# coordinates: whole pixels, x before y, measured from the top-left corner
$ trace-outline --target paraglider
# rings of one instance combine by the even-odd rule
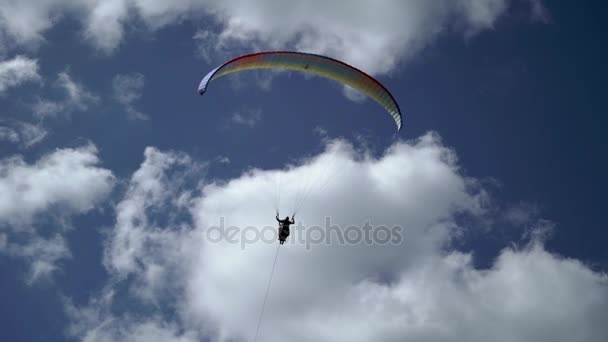
[[[198,88],[198,94],[203,95],[211,82],[223,76],[233,73],[246,70],[267,69],[290,70],[313,74],[335,80],[360,92],[367,95],[383,107],[392,117],[399,131],[402,126],[402,116],[398,105],[395,99],[388,89],[377,80],[364,72],[350,65],[336,59],[320,55],[309,53],[286,51],[269,51],[249,54],[234,58],[222,64],[209,72],[200,82]]]
[[[285,243],[286,238],[290,235],[290,225],[295,223],[295,213],[292,217],[290,221],[289,217],[285,217],[283,220],[279,219],[279,215],[277,212],[276,219],[279,223],[279,240],[281,245]]]
[[[212,81],[229,74],[246,70],[270,69],[298,71],[319,76],[337,81],[366,95],[383,107],[385,111],[389,113],[396,125],[399,131],[402,126],[402,116],[396,100],[386,87],[373,77],[358,69],[340,60],[316,54],[290,51],[269,51],[249,54],[237,57],[227,61],[207,73],[199,83],[198,92],[201,95],[205,94]],[[254,342],[257,340],[278,256],[280,246],[284,244],[290,233],[290,225],[295,224],[295,214],[312,189],[312,182],[303,194],[297,199],[291,220],[287,216],[284,220],[279,219],[280,188],[278,194],[278,199],[275,206],[277,213],[275,218],[279,223],[279,243],[277,247],[271,272],[254,336]]]
[[[344,62],[330,57],[309,53],[289,51],[270,51],[247,54],[234,58],[223,63],[206,74],[200,82],[198,88],[198,94],[204,95],[212,81],[229,74],[246,70],[271,69],[298,71],[319,76],[337,81],[367,95],[379,104],[390,114],[399,131],[402,126],[402,116],[398,105],[395,99],[388,89],[377,80],[359,69]],[[294,224],[288,217],[284,220],[279,220],[277,213],[277,220],[280,224],[279,237],[280,244],[284,243],[289,234],[289,224]],[[303,201],[304,197],[299,202],[299,206]]]

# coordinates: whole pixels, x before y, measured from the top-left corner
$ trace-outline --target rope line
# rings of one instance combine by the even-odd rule
[[[260,314],[258,322],[254,339],[254,342],[256,342],[261,324],[266,304],[270,288],[278,257],[279,252],[280,244],[278,244],[270,276],[263,302],[262,308]]]
[[[328,185],[335,177],[339,172],[341,168],[334,168],[335,166],[342,165],[343,161],[340,164],[338,161],[338,157],[335,153],[331,157],[329,163],[325,163],[324,167],[317,171],[314,178],[312,182],[308,185],[306,190],[299,200],[295,206],[294,211],[294,215],[298,213],[302,208],[304,204],[313,191],[314,190],[321,189]],[[325,179],[321,186],[319,184],[319,180]]]
[[[281,210],[281,174],[279,171],[279,175],[278,177],[279,179],[277,189],[277,202],[275,206],[275,210],[279,215],[279,210]]]

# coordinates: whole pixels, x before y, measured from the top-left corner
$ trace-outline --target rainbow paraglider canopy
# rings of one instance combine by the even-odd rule
[[[368,96],[384,107],[394,120],[399,131],[402,125],[402,117],[398,104],[393,96],[384,85],[374,78],[358,69],[341,61],[329,57],[308,53],[284,51],[272,51],[249,54],[237,57],[226,62],[209,72],[201,81],[198,88],[199,94],[203,95],[207,89],[211,81],[228,74],[245,70],[268,69],[290,70],[313,74],[338,81]]]

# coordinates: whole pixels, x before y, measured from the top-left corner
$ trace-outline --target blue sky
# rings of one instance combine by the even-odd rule
[[[221,220],[240,229],[274,227],[275,207],[290,215],[299,199],[305,198],[296,218],[306,233],[324,225],[327,216],[341,230],[368,220],[375,226],[402,226],[403,238],[397,244],[350,243],[310,244],[294,235],[281,249],[259,340],[446,341],[549,341],[603,341],[607,339],[608,291],[606,239],[603,205],[606,145],[601,132],[604,126],[606,61],[600,5],[545,2],[539,0],[419,1],[355,1],[347,8],[322,1],[173,1],[0,1],[0,305],[0,339],[9,341],[241,341],[252,340],[277,243],[214,241],[208,234]],[[286,49],[324,54],[345,61],[372,74],[390,89],[402,109],[404,125],[400,133],[380,106],[329,80],[293,73],[245,72],[216,79],[202,98],[195,92],[199,81],[210,70],[233,56],[256,51]]]

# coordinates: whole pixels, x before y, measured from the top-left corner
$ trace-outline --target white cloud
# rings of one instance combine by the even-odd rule
[[[23,258],[30,264],[30,268],[27,283],[31,284],[39,280],[48,278],[54,272],[58,270],[58,263],[63,259],[71,257],[70,253],[65,240],[61,235],[57,234],[51,238],[47,239],[32,234],[26,242],[18,242],[14,243],[10,241],[5,241],[4,247],[0,246],[0,252],[5,252],[8,256]],[[7,235],[4,235],[4,240],[8,239]]]
[[[51,0],[33,1],[8,0],[0,2],[0,20],[1,24],[0,28],[4,34],[19,44],[25,44],[35,46],[44,41],[42,34],[54,25],[62,11],[58,11],[59,7],[69,4],[67,1],[55,1]]]
[[[503,13],[507,8],[508,2],[503,0],[491,0],[487,1],[469,0],[462,0],[457,6],[461,7],[454,9],[462,16],[465,21],[462,25],[464,26],[463,32],[464,31],[466,35],[472,35],[482,30],[492,28],[494,23],[499,15]]]
[[[216,51],[217,43],[217,35],[211,31],[206,29],[198,29],[193,36],[193,38],[196,44],[196,51],[198,56],[203,59],[208,63],[218,63],[213,57]]]
[[[101,1],[89,1],[90,6],[87,19],[83,21],[84,29],[84,37],[100,50],[106,53],[110,53],[114,51],[123,39],[124,35],[124,25],[127,19],[128,11],[128,2],[123,0],[105,0]]]
[[[226,226],[275,226],[271,199],[276,193],[276,181],[280,173],[282,214],[294,204],[289,194],[297,194],[314,174],[325,174],[313,189],[297,219],[308,227],[324,224],[325,214],[343,228],[369,218],[374,224],[399,225],[405,228],[400,244],[314,245],[309,252],[297,239],[296,231],[281,249],[259,339],[267,341],[328,341],[413,340],[436,341],[486,341],[488,336],[497,341],[604,341],[608,335],[603,319],[608,313],[608,276],[593,271],[580,262],[548,253],[536,237],[525,247],[504,249],[489,269],[480,270],[473,267],[473,255],[448,249],[449,243],[463,227],[458,227],[455,216],[483,217],[487,196],[477,181],[461,175],[455,153],[443,145],[437,135],[430,134],[409,142],[396,142],[382,157],[374,158],[341,141],[331,141],[324,153],[281,170],[252,170],[227,182],[205,182],[199,194],[186,190],[179,169],[188,169],[192,162],[184,156],[147,148],[144,162],[132,178],[126,196],[117,208],[117,222],[106,246],[106,265],[122,283],[133,286],[135,297],[156,304],[159,312],[174,311],[168,320],[151,314],[145,321],[130,319],[130,312],[109,312],[112,300],[101,303],[93,299],[90,305],[72,310],[73,327],[80,327],[76,335],[91,341],[132,340],[141,326],[170,342],[207,334],[214,341],[250,340],[253,336],[277,243],[256,242],[242,249],[238,243],[212,242],[205,235],[224,217]],[[189,209],[193,220],[175,218],[175,213]],[[86,319],[91,311],[104,313]],[[168,220],[158,216],[170,212]],[[110,287],[119,283],[112,279]]]
[[[1,238],[0,251],[9,256],[23,259],[29,264],[28,284],[47,277],[59,269],[59,262],[71,256],[63,234],[69,226],[65,223],[70,216],[84,213],[92,209],[108,196],[114,184],[114,177],[111,172],[98,166],[97,151],[93,145],[70,149],[60,149],[43,157],[30,165],[20,155],[0,160],[0,234]],[[52,219],[46,223],[35,219],[43,215]]]
[[[532,18],[543,23],[550,23],[551,21],[551,15],[549,11],[545,5],[543,0],[528,0],[530,4],[531,8],[531,12]]]
[[[167,291],[179,286],[180,274],[185,270],[180,260],[182,248],[181,241],[176,240],[174,236],[188,233],[175,216],[182,210],[187,210],[191,196],[188,191],[179,191],[190,173],[200,171],[203,166],[195,164],[184,154],[173,152],[162,152],[154,148],[147,148],[144,153],[145,160],[131,178],[124,197],[116,206],[116,224],[108,239],[104,253],[104,265],[116,280],[124,280],[129,276],[135,280],[130,294],[146,303],[152,302],[155,307],[161,304],[154,301],[161,296],[171,295]],[[154,314],[143,319],[130,313],[118,317],[111,309],[115,294],[113,287],[108,286],[85,306],[78,307],[67,301],[66,310],[71,319],[69,334],[90,342],[113,341],[170,341],[179,342],[200,341],[199,335],[196,331],[183,329],[179,324],[165,321]],[[155,212],[167,209],[173,213],[161,219],[168,225],[159,226],[155,219]]]
[[[139,282],[138,295],[149,299],[153,297],[155,291],[172,280],[167,276],[172,274],[171,270],[177,271],[179,267],[168,260],[160,260],[157,256],[167,256],[162,251],[179,253],[180,247],[173,239],[174,234],[182,229],[178,223],[168,231],[158,227],[154,219],[149,218],[150,211],[162,210],[169,208],[174,215],[178,215],[180,207],[188,206],[190,196],[188,192],[176,194],[175,190],[187,176],[188,172],[193,172],[199,169],[187,156],[177,153],[163,153],[153,148],[147,148],[145,152],[145,160],[137,171],[133,175],[124,198],[116,207],[116,224],[104,256],[104,263],[107,269],[120,276],[134,273],[140,275]],[[181,176],[170,180],[165,173],[170,170],[174,173],[182,167]],[[177,259],[172,256],[171,260]]]
[[[105,288],[87,307],[77,307],[68,299],[65,304],[66,312],[73,323],[68,330],[68,335],[79,337],[81,341],[92,342],[102,342],[119,341],[164,342],[168,341],[181,342],[200,341],[194,332],[182,332],[173,324],[166,323],[156,317],[143,319],[132,316],[114,317],[110,312],[111,305],[115,295],[112,290]]]
[[[364,94],[355,89],[348,86],[344,86],[343,89],[343,94],[351,101],[360,103],[364,101],[367,97],[368,96]]]
[[[144,75],[139,73],[131,73],[129,74],[119,74],[114,77],[112,85],[113,85],[114,97],[116,101],[123,105],[129,117],[134,120],[145,120],[149,118],[146,115],[138,111],[134,106],[134,102],[138,101],[142,97],[145,80]]]
[[[27,148],[37,144],[43,140],[47,136],[47,131],[42,126],[20,121],[9,121],[0,125],[0,141],[4,140],[21,146]]]
[[[231,162],[230,158],[225,156],[219,156],[215,159],[218,163],[223,164],[230,164]]]
[[[46,32],[66,17],[73,16],[82,22],[83,28],[83,37],[92,42],[101,50],[110,52],[119,44],[123,34],[122,20],[125,19],[125,13],[129,0],[89,0],[83,1],[61,0],[5,0],[0,3],[0,32],[6,39],[5,45],[11,47],[16,45],[34,49],[47,42],[44,36]]]
[[[351,1],[347,7],[319,0],[290,4],[270,0],[253,3],[242,0],[221,1],[209,7],[209,11],[216,14],[224,28],[218,34],[218,48],[233,45],[249,46],[253,43],[273,49],[293,48],[298,50],[324,54],[344,60],[373,74],[387,73],[395,69],[399,63],[409,58],[433,41],[438,34],[452,29],[462,31],[466,36],[485,29],[491,28],[498,16],[507,9],[508,0],[495,0],[473,1],[469,0],[447,1],[385,1],[380,3],[366,0]]]
[[[17,1],[5,1],[0,4],[0,29],[17,44],[34,45],[44,41],[43,34],[65,16],[75,16],[82,22],[83,36],[97,48],[108,53],[114,51],[125,38],[125,32],[130,25],[143,22],[150,32],[186,20],[201,22],[202,29],[194,37],[203,45],[197,50],[209,59],[212,51],[221,51],[228,47],[236,46],[250,50],[269,48],[281,49],[290,48],[325,54],[344,60],[375,74],[388,73],[430,43],[442,32],[455,31],[467,36],[492,28],[496,20],[508,7],[510,0],[462,0],[412,1],[390,0],[379,2],[371,0],[352,0],[348,6],[320,0],[314,0],[289,4],[279,0],[250,1],[246,0],[210,1],[180,0],[176,1],[124,0],[74,2],[66,0],[21,0]],[[219,31],[214,31],[214,25],[220,27]],[[534,11],[538,12],[539,6],[534,5]]]
[[[38,72],[39,67],[37,60],[28,58],[23,56],[18,56],[9,60],[0,61],[0,95],[1,95],[10,88],[16,87],[24,83],[34,81],[39,81],[41,78]]]
[[[115,75],[113,82],[113,87],[116,100],[120,103],[125,105],[129,105],[138,100],[142,97],[145,80],[143,75],[139,73],[132,73],[122,75],[124,74]]]
[[[54,87],[63,92],[63,98],[58,100],[53,100],[45,98],[38,98],[32,107],[35,115],[42,117],[62,115],[68,115],[75,111],[87,111],[89,107],[98,103],[100,98],[88,90],[81,84],[73,80],[68,72],[65,71],[58,74]]]
[[[529,203],[522,202],[511,206],[504,211],[504,217],[506,221],[518,226],[524,226],[532,224],[537,221],[540,211],[539,207]]]
[[[0,140],[8,141],[14,143],[20,142],[19,141],[19,135],[17,131],[11,128],[7,127],[0,127]]]
[[[262,118],[262,113],[261,109],[241,109],[241,110],[234,112],[231,118],[232,123],[243,126],[254,127]]]
[[[174,1],[166,4],[162,2],[145,0],[141,1],[123,0],[89,0],[83,1],[61,0],[9,0],[0,2],[0,36],[5,36],[5,45],[11,46],[16,44],[30,48],[35,48],[46,42],[44,34],[64,18],[72,16],[81,22],[82,28],[81,34],[83,38],[104,53],[111,53],[118,47],[124,38],[126,27],[131,21],[130,14],[138,13],[149,28],[154,29],[185,16],[189,11],[189,3],[194,3],[198,1]],[[204,3],[197,6],[199,12]]]
[[[42,141],[46,136],[47,132],[44,128],[39,125],[35,125],[24,122],[19,124],[19,130],[21,138],[21,142],[24,146],[29,147],[38,143]]]
[[[89,308],[79,308],[72,305],[68,307],[68,313],[74,321],[80,321],[88,320],[88,325],[82,323],[76,328],[71,328],[70,335],[78,337],[82,342],[108,342],[121,341],[144,342],[197,342],[201,340],[196,333],[191,331],[184,332],[174,325],[168,324],[159,319],[138,320],[130,317],[124,318],[115,318],[105,312],[101,313]],[[105,320],[100,324],[100,319]]]
[[[18,224],[32,221],[35,215],[54,208],[59,208],[71,214],[83,213],[93,208],[98,202],[109,194],[114,182],[114,177],[111,172],[98,166],[99,161],[96,148],[91,145],[72,149],[60,149],[43,157],[39,160],[32,164],[27,164],[21,156],[16,156],[0,160],[0,191],[3,195],[0,199],[0,223]]]

